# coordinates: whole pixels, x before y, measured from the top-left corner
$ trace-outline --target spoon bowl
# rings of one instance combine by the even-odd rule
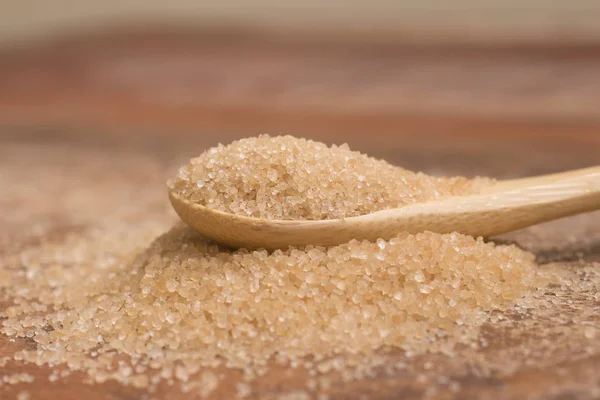
[[[317,220],[268,220],[237,215],[215,210],[187,200],[170,190],[169,195],[172,206],[183,221],[203,235],[219,243],[234,247],[277,249],[292,246],[320,245],[329,246],[344,243],[353,239],[374,241],[380,238],[387,240],[402,232],[415,233],[426,231],[441,233],[457,232],[470,235],[487,237],[519,229],[542,222],[580,213],[600,209],[600,166],[549,175],[521,179],[500,181],[476,195],[450,197],[440,200],[408,205],[398,208],[383,210],[359,216],[339,219]]]

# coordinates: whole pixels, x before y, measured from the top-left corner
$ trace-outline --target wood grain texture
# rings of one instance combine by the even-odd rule
[[[364,126],[351,127],[358,121],[381,127],[404,119],[428,119],[432,114],[456,121],[463,119],[510,118],[575,124],[600,118],[600,48],[591,46],[550,47],[418,46],[387,44],[313,43],[279,40],[275,37],[248,34],[227,36],[161,31],[153,34],[118,33],[64,40],[0,52],[0,118],[17,122],[32,118],[42,123],[72,123],[117,126],[139,126],[169,129],[192,127],[222,127],[234,131],[261,122],[253,129],[275,131],[282,129],[287,118],[300,119],[300,125],[320,125],[319,130],[328,131],[327,125],[344,119],[352,131],[365,130]],[[548,136],[557,130],[556,126],[548,129]]]
[[[107,209],[129,201],[132,192],[158,197],[155,215],[168,213],[163,179],[187,158],[212,145],[263,131],[296,133],[328,142],[349,142],[350,146],[408,168],[435,174],[489,175],[499,178],[514,178],[591,166],[600,163],[600,135],[598,78],[600,51],[593,49],[459,49],[364,49],[347,46],[255,42],[251,40],[141,35],[134,37],[82,39],[4,53],[0,58],[0,211],[0,255],[22,251],[46,239],[62,242],[71,234],[91,229],[102,222],[102,210],[85,211],[85,202],[63,202],[60,193],[72,193],[75,198],[102,198]],[[498,238],[501,242],[515,242],[536,254],[539,262],[577,278],[584,290],[549,293],[530,318],[514,315],[485,327],[481,335],[487,346],[476,349],[462,349],[453,357],[431,355],[408,359],[402,354],[393,354],[393,361],[406,363],[407,369],[390,377],[382,373],[347,385],[332,375],[331,399],[419,399],[428,396],[452,399],[586,399],[600,397],[600,333],[588,339],[583,333],[584,326],[600,327],[597,273],[600,267],[600,216],[598,212],[541,225]],[[53,384],[46,380],[51,369],[12,362],[3,367],[2,373],[28,372],[36,377],[34,383],[0,387],[0,399],[13,400],[24,389],[35,399],[143,399],[144,392],[110,382],[100,385],[86,385],[79,373]],[[254,384],[251,398],[272,399],[304,387],[305,372],[278,367]],[[212,395],[213,399],[231,398],[238,372],[222,370],[225,381]],[[0,338],[0,358],[33,346],[32,341]],[[56,192],[39,193],[36,189],[44,186],[42,171],[64,175]],[[159,399],[198,398],[165,385],[153,396]],[[438,99],[440,85],[454,82],[462,101]],[[404,107],[390,97],[378,99],[387,88],[417,102]],[[418,78],[403,79],[397,67],[409,64]],[[457,388],[438,383],[434,376],[448,376],[461,384]],[[94,179],[78,175],[82,165],[93,165]],[[400,81],[415,86],[406,92]],[[527,89],[531,76],[535,85]]]

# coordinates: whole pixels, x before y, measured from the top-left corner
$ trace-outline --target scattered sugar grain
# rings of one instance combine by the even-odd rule
[[[594,327],[590,326],[586,326],[583,331],[584,332],[584,336],[588,339],[593,339],[595,338],[597,333],[597,329]]]
[[[208,396],[215,390],[216,390],[219,384],[219,378],[212,371],[206,371],[201,374],[200,380],[200,395],[203,399]]]
[[[11,385],[23,383],[30,383],[34,382],[35,378],[33,375],[26,373],[17,373],[13,374],[7,375],[2,376],[2,379],[3,383]]]
[[[17,394],[17,400],[29,400],[31,397],[30,393],[26,391],[22,391]]]
[[[450,391],[454,393],[458,393],[460,391],[461,387],[460,383],[455,381],[451,381],[453,382],[450,382],[449,387]]]
[[[247,397],[252,393],[252,389],[251,386],[243,382],[238,382],[236,385],[236,395],[237,397],[242,399]]]
[[[55,371],[54,370],[48,377],[49,382],[56,382],[58,380],[59,376],[59,374]]]
[[[308,393],[303,391],[294,391],[290,392],[284,393],[278,396],[278,400],[310,400],[312,396]]]

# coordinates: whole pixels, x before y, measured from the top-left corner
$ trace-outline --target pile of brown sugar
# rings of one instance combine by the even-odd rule
[[[38,350],[19,352],[18,357],[34,363],[68,363],[72,369],[87,371],[96,382],[114,378],[123,383],[145,387],[173,377],[184,382],[203,367],[227,366],[242,369],[249,378],[264,373],[268,361],[274,359],[285,364],[302,365],[318,373],[318,363],[304,362],[310,358],[325,359],[339,354],[356,353],[368,355],[382,347],[399,347],[413,351],[439,350],[440,344],[434,340],[443,331],[443,346],[451,348],[458,343],[467,343],[476,336],[478,326],[486,320],[485,311],[504,309],[536,286],[536,273],[532,255],[511,246],[498,246],[458,234],[433,234],[401,235],[388,241],[380,240],[375,243],[354,241],[330,248],[291,249],[273,252],[224,249],[208,242],[187,227],[178,225],[152,243],[149,248],[128,261],[127,257],[108,264],[95,261],[91,252],[76,269],[56,263],[47,268],[30,267],[31,280],[15,286],[18,304],[7,308],[2,332],[6,334],[32,338]],[[68,252],[68,247],[44,250],[43,257],[58,260]],[[130,355],[133,364],[123,363],[116,369],[109,370],[119,355]],[[351,366],[339,363],[336,368],[350,371]]]
[[[224,367],[239,369],[247,381],[266,373],[275,363],[306,368],[310,377],[336,371],[349,380],[358,378],[377,354],[393,349],[414,352],[450,351],[458,344],[470,344],[492,311],[508,309],[540,284],[533,255],[512,246],[497,245],[457,233],[443,235],[426,232],[415,235],[401,234],[389,240],[351,242],[331,247],[291,248],[272,252],[222,248],[179,223],[141,250],[126,238],[144,234],[143,227],[118,215],[113,226],[88,234],[69,237],[59,243],[44,242],[24,256],[7,258],[0,286],[13,303],[0,314],[4,318],[0,332],[8,336],[29,338],[37,348],[16,353],[15,359],[41,364],[67,364],[71,370],[84,371],[94,383],[111,379],[153,391],[162,382],[181,384],[182,390],[208,395],[220,382],[213,368]],[[238,207],[254,207],[259,216],[306,218],[347,216],[389,206],[383,195],[404,189],[405,196],[397,196],[394,205],[472,191],[482,183],[460,178],[440,179],[412,173],[369,158],[342,149],[329,152],[327,147],[300,139],[263,137],[245,141],[270,142],[295,148],[311,145],[323,150],[317,171],[341,169],[339,154],[346,154],[354,172],[332,180],[330,191],[300,190],[310,201],[274,209],[271,198],[257,196],[265,185],[274,191],[270,157],[256,158],[251,164],[254,169],[261,158],[266,168],[256,169],[254,181],[226,180],[239,172],[218,169],[232,165],[222,161],[241,153],[226,154],[238,144],[209,151],[201,156],[215,173],[208,190],[216,200],[257,188],[255,204],[249,206],[248,199],[239,200]],[[190,175],[190,180],[177,179],[173,184],[184,192],[199,177]],[[335,192],[341,197],[323,207],[319,203]],[[246,383],[240,382],[238,393],[241,398],[248,394]],[[359,190],[348,185],[355,179],[366,184]],[[289,186],[279,188],[286,199],[293,190]],[[289,184],[297,181],[279,171]],[[354,175],[364,169],[364,182]],[[284,154],[279,150],[276,156],[280,163]],[[379,177],[375,168],[384,166]],[[394,190],[385,189],[385,180]]]
[[[180,169],[178,176],[168,184],[177,194],[207,207],[234,214],[270,219],[315,220],[357,216],[379,210],[398,207],[408,204],[438,199],[449,196],[474,194],[493,181],[482,177],[471,180],[461,177],[435,177],[409,171],[349,149],[347,145],[329,147],[323,143],[287,136],[270,137],[266,135],[236,141],[226,146],[220,145],[205,152]]]

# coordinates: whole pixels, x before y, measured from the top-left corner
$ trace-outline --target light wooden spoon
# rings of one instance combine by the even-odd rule
[[[409,205],[399,208],[384,210],[356,217],[325,220],[267,220],[236,215],[214,210],[186,200],[169,190],[170,200],[176,212],[184,222],[205,236],[218,242],[234,247],[263,248],[270,249],[309,245],[336,245],[355,239],[365,239],[373,241],[379,238],[389,239],[401,232],[415,233],[425,231],[442,233],[457,232],[474,236],[490,236],[526,227],[535,224],[579,213],[600,209],[600,166],[567,172],[522,179],[500,181],[476,195],[450,197],[442,200]]]

